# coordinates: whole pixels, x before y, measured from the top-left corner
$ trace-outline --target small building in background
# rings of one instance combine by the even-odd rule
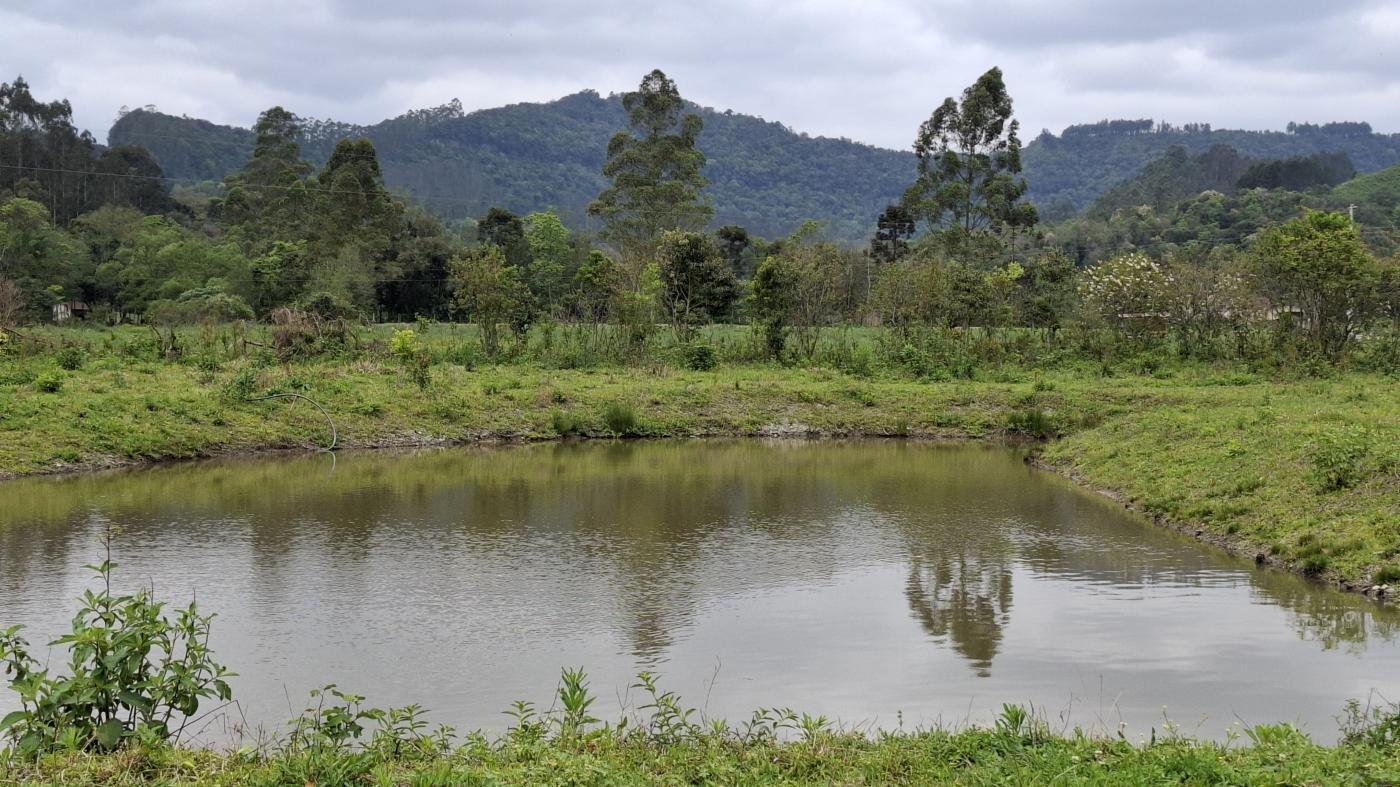
[[[75,319],[86,320],[92,309],[84,302],[74,301],[56,304],[52,308],[53,321],[57,323]]]

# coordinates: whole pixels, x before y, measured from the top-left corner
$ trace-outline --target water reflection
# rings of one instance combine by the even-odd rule
[[[380,687],[384,702],[422,701],[461,725],[495,724],[506,703],[552,682],[559,665],[587,664],[601,686],[623,686],[638,668],[705,677],[722,661],[732,682],[714,688],[712,711],[739,715],[757,704],[795,705],[852,719],[906,708],[936,718],[944,709],[1038,699],[1061,703],[1070,683],[1092,673],[1133,698],[1150,724],[1167,698],[1219,713],[1252,710],[1256,696],[1223,697],[1220,687],[1270,679],[1297,689],[1278,707],[1285,718],[1302,711],[1327,719],[1352,688],[1379,687],[1400,673],[1400,627],[1395,612],[1230,558],[1126,516],[1111,503],[1023,465],[1014,450],[889,442],[763,443],[751,442],[590,444],[341,455],[332,469],[325,456],[216,462],[65,479],[32,479],[0,485],[0,623],[24,622],[47,634],[66,621],[103,527],[117,524],[121,582],[155,585],[177,599],[193,592],[219,616],[219,653],[244,676],[236,688],[264,708],[325,680]]]
[[[905,592],[913,615],[929,635],[939,641],[947,641],[953,649],[970,663],[978,676],[990,676],[992,663],[1002,638],[1002,630],[1009,622],[1012,599],[1012,575],[1007,565],[984,565],[966,555],[941,557],[926,564],[917,556],[912,558]]]

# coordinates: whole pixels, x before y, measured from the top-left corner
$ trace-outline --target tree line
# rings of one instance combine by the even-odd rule
[[[991,335],[1092,326],[1133,344],[1169,338],[1181,352],[1219,356],[1266,333],[1324,359],[1341,358],[1357,337],[1394,336],[1400,311],[1395,260],[1371,253],[1349,216],[1288,206],[1263,209],[1247,234],[1213,234],[1208,216],[1201,216],[1194,241],[1157,252],[1133,226],[1151,219],[1135,209],[1102,215],[1095,256],[1082,254],[1083,227],[1046,226],[1028,200],[1018,122],[1000,69],[992,68],[959,96],[946,98],[918,129],[913,147],[916,168],[903,198],[882,212],[864,249],[838,243],[811,221],[786,238],[762,239],[733,224],[710,230],[715,208],[705,195],[707,160],[697,144],[705,125],[663,71],[652,71],[623,100],[628,126],[609,139],[601,172],[606,185],[587,209],[602,229],[595,234],[570,230],[553,211],[516,215],[498,207],[467,223],[451,225],[386,187],[375,147],[367,138],[341,138],[319,169],[303,159],[301,119],[279,106],[261,113],[248,160],[215,189],[174,189],[142,147],[100,149],[88,135],[75,132],[68,102],[39,103],[20,79],[0,92],[0,326],[48,318],[56,305],[83,302],[95,320],[168,323],[267,318],[280,309],[383,321],[454,318],[478,323],[487,355],[544,321],[611,326],[623,341],[641,345],[657,330],[671,330],[682,345],[696,342],[700,327],[717,322],[749,323],[768,354],[780,361],[811,356],[823,327],[878,323],[910,338],[920,332],[977,329]],[[1268,165],[1198,162],[1196,168],[1267,184],[1240,192],[1264,202],[1295,179],[1336,179],[1349,163],[1321,155]],[[1193,162],[1183,151],[1167,157],[1164,179]]]

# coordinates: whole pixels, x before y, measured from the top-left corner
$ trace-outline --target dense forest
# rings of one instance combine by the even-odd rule
[[[1144,119],[1107,121],[1068,127],[1058,136],[1045,130],[1025,147],[1025,169],[1031,185],[1028,197],[1047,218],[1062,219],[1080,211],[1114,186],[1135,175],[1143,166],[1165,155],[1175,145],[1193,153],[1203,153],[1218,145],[1227,145],[1246,158],[1271,159],[1305,156],[1320,153],[1344,153],[1359,171],[1372,172],[1400,162],[1400,134],[1377,134],[1367,123],[1343,122],[1318,125],[1290,123],[1286,131],[1213,130],[1208,124],[1173,125]]]
[[[1150,163],[1133,177],[1113,187],[1079,215],[1045,226],[1046,240],[1066,250],[1081,264],[1097,261],[1126,250],[1140,250],[1159,256],[1173,254],[1199,259],[1209,254],[1244,246],[1259,231],[1299,215],[1303,208],[1355,214],[1359,233],[1376,253],[1395,254],[1400,228],[1400,165],[1358,177],[1346,153],[1335,152],[1276,159],[1248,159],[1231,147],[1220,144],[1194,156],[1181,146],[1172,146],[1164,157]]]

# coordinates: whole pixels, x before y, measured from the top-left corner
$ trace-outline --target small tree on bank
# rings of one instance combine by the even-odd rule
[[[1265,231],[1252,248],[1254,267],[1261,288],[1278,310],[1298,312],[1303,321],[1303,329],[1314,349],[1326,356],[1335,358],[1343,352],[1360,327],[1376,314],[1380,299],[1381,268],[1365,250],[1356,227],[1346,214],[1306,211],[1303,216]]]
[[[684,343],[693,340],[696,327],[725,317],[737,297],[737,282],[730,266],[719,252],[710,236],[696,232],[669,231],[663,234],[658,245],[658,275],[660,283],[660,302],[666,317],[676,332],[678,340]]]
[[[529,290],[518,268],[506,264],[504,254],[498,246],[489,244],[474,248],[464,257],[454,260],[451,265],[451,282],[454,292],[454,303],[466,317],[478,323],[484,351],[494,358],[500,351],[500,337],[499,328],[501,323],[520,324],[528,321]]]
[[[805,359],[814,356],[820,328],[834,321],[839,315],[848,256],[837,244],[811,240],[817,226],[810,221],[783,244],[779,252],[766,258],[755,273],[750,306],[751,318],[759,329],[770,354],[780,358],[789,336],[795,341],[797,354]]]

